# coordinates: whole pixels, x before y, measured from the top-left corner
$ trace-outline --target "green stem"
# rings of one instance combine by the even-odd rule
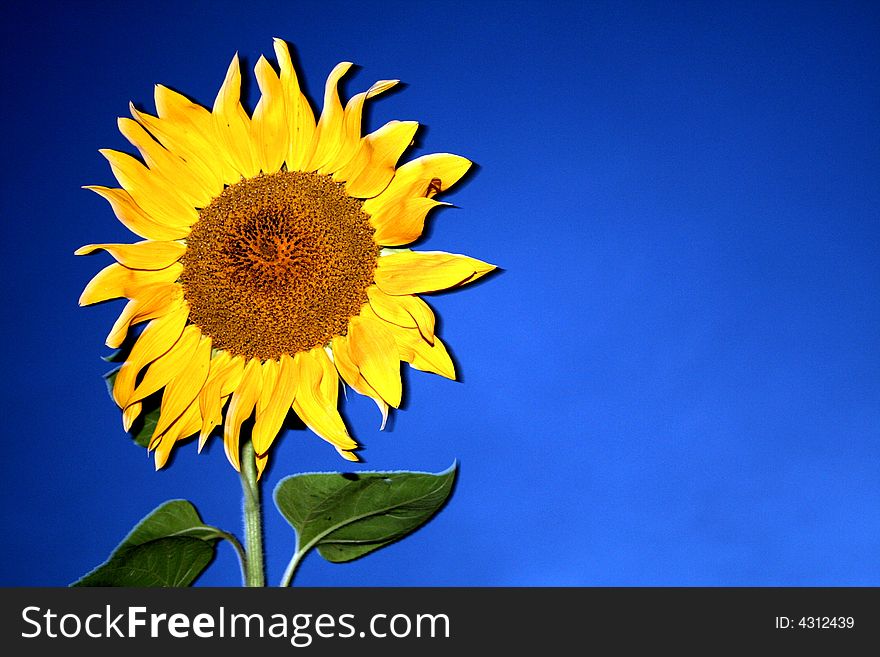
[[[292,557],[287,567],[280,583],[280,587],[289,587],[291,583],[297,568],[300,562],[307,552],[308,548],[303,550],[297,549],[297,550]]]
[[[239,540],[234,535],[218,530],[218,535],[229,542],[233,547],[239,559],[242,577],[242,582],[245,583],[247,578],[247,556],[245,551]]]
[[[263,542],[261,520],[261,512],[259,488],[257,480],[254,452],[251,442],[247,441],[242,448],[241,461],[241,478],[243,493],[243,505],[245,536],[245,547],[246,553],[244,585],[248,587],[265,587]]]

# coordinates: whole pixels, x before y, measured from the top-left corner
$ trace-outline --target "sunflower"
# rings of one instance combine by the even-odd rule
[[[443,203],[433,198],[461,179],[471,164],[466,158],[446,153],[426,155],[396,166],[418,130],[416,121],[391,121],[368,135],[360,134],[364,101],[393,87],[398,80],[382,80],[342,105],[336,85],[353,64],[340,62],[327,78],[322,111],[318,120],[300,89],[287,44],[277,38],[273,43],[280,73],[262,56],[254,68],[261,96],[251,117],[242,106],[240,65],[235,55],[211,110],[162,85],[155,86],[156,117],[129,106],[134,119],[120,118],[117,126],[143,159],[113,150],[101,149],[121,187],[86,186],[107,200],[119,221],[144,240],[129,244],[90,244],[75,251],[78,256],[104,250],[116,260],[90,280],[80,299],[80,306],[120,297],[129,299],[106,339],[107,346],[119,348],[135,324],[146,322],[116,376],[112,391],[127,431],[142,411],[144,399],[161,391],[160,414],[149,444],[157,469],[164,466],[175,443],[198,434],[200,451],[214,428],[222,424],[226,458],[239,471],[239,438],[243,423],[253,415],[252,441],[260,474],[266,466],[269,450],[291,407],[308,428],[335,447],[344,458],[357,461],[356,444],[337,410],[340,380],[377,403],[385,423],[390,408],[401,405],[400,363],[455,379],[453,363],[436,333],[433,311],[417,294],[452,288],[480,278],[495,266],[463,255],[399,249],[420,237],[428,211]]]

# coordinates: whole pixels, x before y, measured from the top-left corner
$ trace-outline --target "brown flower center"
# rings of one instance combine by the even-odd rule
[[[273,359],[328,343],[334,336],[345,334],[348,322],[367,301],[367,289],[371,285],[379,251],[361,201],[348,196],[341,185],[322,174],[284,171],[247,179],[230,186],[202,210],[188,238],[181,277],[185,300],[190,304],[190,320],[213,339],[213,346],[239,356]]]

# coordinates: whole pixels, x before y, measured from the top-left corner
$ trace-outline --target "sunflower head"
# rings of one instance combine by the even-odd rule
[[[315,434],[332,444],[344,458],[355,460],[357,447],[337,410],[340,381],[375,401],[384,417],[401,402],[400,363],[455,379],[453,363],[434,329],[434,314],[418,294],[459,286],[487,274],[495,266],[462,255],[399,249],[420,237],[428,211],[442,203],[433,198],[461,179],[471,164],[465,158],[445,153],[423,156],[397,166],[419,124],[393,120],[368,135],[360,134],[364,101],[394,86],[397,80],[382,80],[342,105],[336,85],[352,64],[337,64],[326,81],[322,113],[317,119],[301,91],[286,43],[274,40],[279,72],[262,56],[254,68],[261,95],[252,117],[242,108],[239,61],[234,57],[211,110],[159,84],[155,89],[156,116],[131,108],[133,119],[119,118],[119,130],[141,154],[141,160],[118,151],[103,150],[120,187],[87,186],[109,202],[118,220],[144,240],[129,244],[90,244],[77,250],[78,256],[104,249],[116,260],[91,279],[80,299],[81,306],[119,297],[129,300],[107,337],[107,346],[120,347],[132,326],[146,322],[116,376],[112,391],[127,431],[141,412],[145,398],[161,391],[160,415],[149,444],[160,469],[177,442],[198,434],[200,450],[215,427],[222,425],[226,457],[239,470],[239,440],[242,424],[253,415],[252,438],[258,471],[264,470],[271,445],[291,408]]]

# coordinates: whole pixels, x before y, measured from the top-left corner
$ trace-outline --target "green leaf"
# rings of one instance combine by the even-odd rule
[[[131,433],[133,441],[138,445],[142,447],[147,448],[150,442],[158,422],[160,415],[161,408],[158,406],[142,414],[138,421],[132,427]]]
[[[218,529],[205,525],[194,506],[188,500],[170,500],[159,506],[132,529],[129,534],[117,548],[119,550],[142,545],[154,540],[169,537],[191,537],[203,540],[212,540],[219,538]]]
[[[70,586],[177,587],[189,586],[201,573],[213,559],[216,541],[225,535],[222,531],[204,524],[193,505],[185,500],[171,500],[161,505],[139,522],[111,554],[107,561]]]
[[[406,536],[430,519],[444,504],[451,493],[456,473],[456,464],[449,469],[437,474],[414,472],[364,473],[351,474],[329,473],[303,474],[287,477],[279,483],[274,492],[275,504],[297,532],[297,552],[300,557],[312,548],[317,548],[322,557],[333,563],[347,562],[365,555]]]
[[[214,558],[214,547],[208,542],[192,538],[162,538],[151,542],[147,545],[127,550],[113,558],[72,585],[78,587],[188,587]]]
[[[121,366],[118,366],[103,375],[104,380],[107,387],[108,393],[112,399],[113,395],[113,388],[115,384],[116,378],[120,370]]]
[[[121,363],[125,361],[130,351],[130,345],[126,345],[115,350],[106,356],[101,357],[105,362],[112,363]]]

